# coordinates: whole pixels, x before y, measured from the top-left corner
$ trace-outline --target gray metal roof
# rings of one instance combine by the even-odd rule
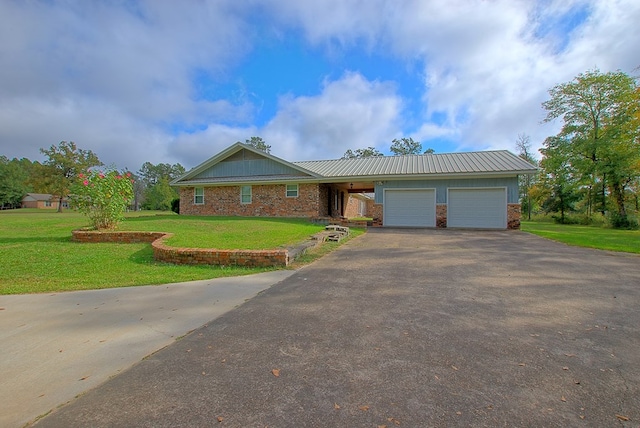
[[[378,156],[364,158],[293,162],[292,163],[326,178],[337,177],[377,176],[388,175],[395,176],[410,175],[496,173],[532,173],[536,171],[535,167],[514,154],[506,150],[490,151],[455,153],[394,156]]]
[[[171,185],[184,186],[254,182],[311,181],[329,182],[339,179],[347,180],[361,178],[366,181],[390,179],[408,179],[412,177],[447,176],[498,175],[531,174],[536,172],[537,168],[507,150],[396,156],[383,156],[349,159],[289,162],[240,143],[236,143],[170,183]],[[211,177],[197,177],[200,173],[242,149],[251,151],[261,156],[289,166],[298,172],[309,175],[290,174],[258,175]]]

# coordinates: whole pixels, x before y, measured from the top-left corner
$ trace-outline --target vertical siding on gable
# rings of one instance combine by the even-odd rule
[[[436,188],[436,204],[447,204],[447,188],[464,187],[507,187],[507,203],[519,203],[518,181],[516,177],[500,177],[496,178],[453,179],[452,179],[424,180],[392,181],[387,181],[380,185],[376,183],[375,192],[375,202],[379,204],[383,203],[383,189],[404,188]]]
[[[195,178],[234,177],[255,176],[284,175],[304,175],[296,170],[273,160],[264,158],[262,159],[236,160],[228,161],[224,161],[214,165],[210,168],[197,175]]]

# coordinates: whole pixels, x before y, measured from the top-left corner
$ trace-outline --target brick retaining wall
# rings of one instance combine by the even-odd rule
[[[289,249],[263,250],[228,250],[193,248],[183,248],[171,247],[164,244],[164,240],[174,235],[173,234],[160,232],[108,231],[74,230],[72,234],[72,241],[86,243],[98,243],[102,242],[117,243],[131,243],[150,242],[153,249],[154,259],[158,261],[177,264],[208,265],[259,267],[288,266],[290,262]]]

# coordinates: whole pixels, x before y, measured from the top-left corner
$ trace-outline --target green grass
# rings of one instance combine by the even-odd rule
[[[640,254],[640,230],[621,230],[592,226],[570,225],[562,225],[554,223],[545,222],[523,221],[521,224],[521,230],[546,238],[572,245],[597,249]]]
[[[298,243],[321,230],[322,226],[312,224],[306,220],[299,219],[221,217],[189,216],[181,216],[176,215],[157,217],[140,217],[128,219],[120,225],[119,230],[154,231],[169,231],[176,234],[164,242],[168,245],[177,247],[257,250],[284,247]]]
[[[155,262],[150,244],[83,244],[71,242],[71,230],[88,226],[86,218],[75,212],[54,213],[37,210],[0,210],[0,294],[37,293],[158,284],[243,275],[271,270],[267,268],[254,268],[203,266],[184,266]],[[302,220],[290,219],[187,217],[144,212],[129,214],[119,230],[149,230],[176,233],[168,245],[195,247],[265,249],[289,245],[301,241],[322,228]]]

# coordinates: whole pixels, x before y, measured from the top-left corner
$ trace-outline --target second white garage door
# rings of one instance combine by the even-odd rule
[[[449,188],[448,192],[447,215],[447,227],[473,228],[506,229],[507,225],[507,196],[505,188],[459,189],[455,189]]]
[[[384,207],[383,220],[384,226],[425,227],[435,227],[436,223],[436,206],[435,189],[386,189],[384,192]]]

